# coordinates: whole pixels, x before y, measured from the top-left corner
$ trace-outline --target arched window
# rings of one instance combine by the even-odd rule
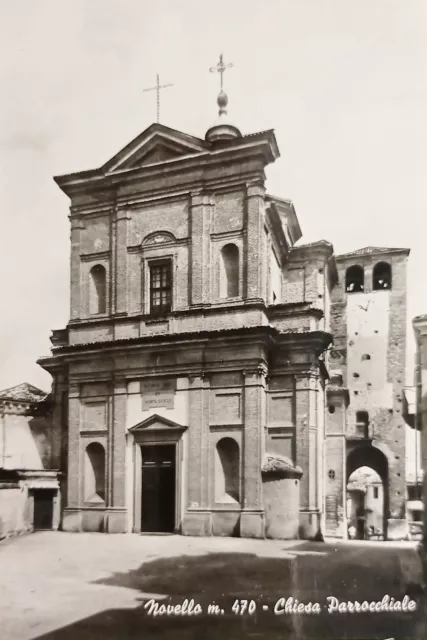
[[[90,281],[89,304],[89,309],[91,314],[99,314],[106,313],[106,269],[101,265],[95,265],[90,271]]]
[[[368,354],[364,354],[361,356],[361,360],[364,361],[366,361],[371,360],[371,356]]]
[[[345,289],[348,294],[349,293],[364,292],[364,268],[358,265],[354,265],[350,267],[346,270]]]
[[[392,277],[391,268],[390,264],[384,262],[380,262],[375,265],[373,272],[373,290],[391,289],[392,281]]]
[[[220,298],[229,298],[239,296],[239,249],[235,244],[229,243],[223,247],[221,251],[220,272]]]
[[[85,453],[85,467],[84,488],[85,502],[100,502],[105,501],[105,449],[100,443],[94,442],[87,446]]]
[[[235,440],[226,436],[218,442],[216,448],[215,475],[215,501],[220,503],[239,502],[240,471],[239,456],[239,447]]]

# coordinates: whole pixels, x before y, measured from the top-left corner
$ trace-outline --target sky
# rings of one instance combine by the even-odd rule
[[[36,364],[37,357],[50,354],[50,330],[65,327],[69,317],[69,201],[52,180],[53,176],[100,166],[156,119],[156,93],[142,91],[154,84],[158,72],[162,83],[175,83],[161,93],[161,123],[202,138],[217,116],[218,75],[209,73],[221,54],[234,65],[223,77],[232,119],[244,134],[274,128],[282,157],[267,171],[269,193],[293,200],[306,242],[325,239],[333,243],[337,254],[370,245],[411,247],[408,271],[408,362],[412,361],[413,345],[410,318],[427,312],[426,258],[427,250],[427,0],[226,0],[0,0],[0,282],[2,303],[0,317],[0,389],[27,381],[48,391],[51,377]]]

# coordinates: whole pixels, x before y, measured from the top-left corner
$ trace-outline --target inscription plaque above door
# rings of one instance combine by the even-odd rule
[[[141,380],[141,387],[142,410],[147,410],[153,408],[163,407],[169,409],[174,409],[174,402],[176,386],[176,379],[172,379],[156,378],[158,379]]]

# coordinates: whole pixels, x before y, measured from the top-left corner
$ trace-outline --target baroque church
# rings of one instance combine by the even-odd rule
[[[71,202],[71,309],[67,328],[52,331],[52,354],[38,363],[53,376],[52,419],[61,452],[61,529],[69,531],[139,532],[178,532],[183,534],[283,538],[315,538],[326,534],[346,537],[345,496],[349,471],[366,462],[376,466],[391,492],[384,513],[385,528],[401,537],[404,526],[404,438],[398,400],[404,386],[405,278],[407,250],[371,248],[336,258],[329,241],[297,245],[302,233],[292,201],[268,194],[264,169],[279,158],[279,149],[273,130],[243,135],[227,116],[227,96],[222,91],[218,97],[219,119],[201,139],[158,124],[153,124],[100,168],[54,178]]]

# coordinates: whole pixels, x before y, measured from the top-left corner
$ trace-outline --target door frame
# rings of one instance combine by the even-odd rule
[[[134,437],[133,448],[134,476],[133,482],[134,486],[133,499],[133,522],[132,531],[135,533],[141,533],[142,479],[142,462],[141,447],[145,445],[175,445],[175,506],[174,533],[179,533],[180,527],[180,519],[182,499],[182,487],[183,467],[182,463],[183,455],[183,445],[182,434],[185,428],[174,429],[170,428],[156,431],[137,431],[133,433]]]
[[[177,443],[158,443],[152,444],[147,442],[139,443],[139,449],[141,457],[141,484],[140,501],[141,499],[140,508],[140,527],[142,533],[142,505],[144,494],[144,489],[142,481],[143,474],[142,469],[142,451],[144,447],[152,446],[156,447],[173,447],[174,452],[172,456],[173,465],[174,473],[174,504],[173,533],[176,533],[177,525],[177,506],[176,502],[178,497],[177,486],[177,475],[176,471],[177,457]],[[162,531],[159,529],[158,534]],[[145,531],[144,531],[144,533],[150,533]],[[155,531],[151,533],[156,533]]]
[[[34,531],[54,530],[55,518],[55,499],[57,498],[58,490],[55,488],[30,488],[31,493],[33,502],[32,517],[32,527]],[[36,515],[37,495],[40,496],[41,492],[48,493],[50,498],[51,504],[51,526],[47,529],[42,529],[36,528]]]

